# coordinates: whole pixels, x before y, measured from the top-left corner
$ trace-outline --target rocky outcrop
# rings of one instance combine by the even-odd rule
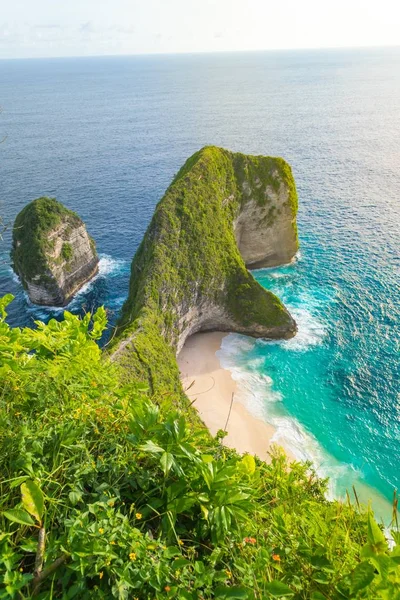
[[[265,192],[269,201],[261,205],[253,198],[251,189],[249,185],[243,185],[243,200],[240,212],[234,224],[235,237],[240,252],[247,267],[251,269],[281,265],[290,262],[297,251],[298,247],[297,232],[293,218],[292,208],[288,200],[288,187],[282,183],[277,191],[268,187]]]
[[[99,261],[93,239],[88,235],[85,225],[77,215],[52,198],[39,198],[26,206],[16,218],[13,230],[12,264],[32,302],[36,304],[52,306],[62,306],[67,304],[82,286],[97,274]]]
[[[262,338],[289,338],[296,334],[296,323],[278,298],[258,284],[246,267],[270,266],[287,262],[292,259],[298,247],[296,222],[297,196],[291,169],[281,158],[255,157],[232,153],[219,148],[207,147],[192,156],[181,169],[157,207],[145,236],[133,260],[129,296],[124,305],[112,355],[130,369],[133,375],[147,380],[153,389],[179,387],[175,357],[188,336],[200,331],[231,331]]]

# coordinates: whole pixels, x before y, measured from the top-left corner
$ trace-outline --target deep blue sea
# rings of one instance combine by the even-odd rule
[[[298,321],[299,333],[293,340],[273,344],[230,334],[224,341],[219,357],[241,383],[242,399],[252,411],[277,426],[277,439],[285,442],[298,457],[312,459],[321,473],[331,475],[331,493],[340,494],[354,482],[370,486],[390,500],[394,488],[400,488],[400,359],[400,48],[366,50],[295,51],[257,53],[0,61],[0,138],[8,136],[0,148],[0,214],[10,223],[25,204],[42,195],[52,195],[82,216],[102,255],[100,276],[80,293],[68,308],[77,312],[105,304],[114,323],[127,292],[130,262],[152,216],[155,205],[185,159],[202,146],[212,144],[247,153],[283,156],[292,165],[299,193],[300,208],[298,218],[301,249],[293,265],[254,273],[260,282],[280,296]],[[9,322],[14,325],[31,325],[35,319],[46,319],[61,312],[31,306],[9,267],[10,232],[0,244],[0,293],[11,292],[17,297],[10,307]]]

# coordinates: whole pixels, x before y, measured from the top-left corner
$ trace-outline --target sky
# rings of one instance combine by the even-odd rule
[[[232,51],[307,48],[400,45],[400,0],[0,0],[0,58],[19,58],[163,53]]]

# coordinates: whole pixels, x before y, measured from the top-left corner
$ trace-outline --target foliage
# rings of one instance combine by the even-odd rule
[[[71,259],[73,255],[73,249],[70,243],[66,242],[64,242],[62,246],[61,253],[61,257],[66,261],[72,260]]]
[[[148,382],[152,391],[168,390],[175,395],[180,388],[175,353],[180,334],[188,325],[184,317],[189,307],[202,306],[205,313],[215,306],[229,321],[230,329],[243,333],[268,332],[270,337],[282,337],[293,334],[295,325],[282,303],[274,294],[262,288],[247,269],[236,243],[234,225],[243,204],[252,196],[261,204],[269,205],[268,218],[273,219],[275,205],[269,190],[278,191],[282,185],[287,186],[289,197],[287,202],[291,209],[293,233],[296,241],[295,217],[297,210],[296,189],[289,165],[281,159],[247,156],[214,147],[206,147],[190,157],[175,178],[157,207],[149,227],[132,263],[129,297],[124,306],[113,348],[121,344],[126,351],[116,349],[116,355],[127,372]]]
[[[23,283],[33,280],[36,276],[41,275],[47,271],[47,262],[46,253],[51,247],[51,241],[48,236],[49,232],[54,230],[63,220],[71,226],[81,224],[80,218],[73,212],[67,209],[54,198],[42,197],[33,201],[23,208],[16,218],[13,229],[13,243],[11,255],[14,270],[19,274]]]
[[[7,295],[0,304],[0,598],[121,599],[256,599],[291,598],[297,600],[400,599],[400,552],[397,544],[390,552],[383,533],[369,512],[325,499],[326,482],[318,479],[307,464],[292,463],[289,469],[283,454],[276,451],[268,465],[250,456],[241,457],[221,444],[222,433],[214,439],[190,416],[191,408],[173,409],[166,394],[151,396],[141,383],[122,384],[119,367],[103,357],[96,343],[107,324],[104,308],[81,319],[66,312],[63,322],[36,323],[36,329],[12,329],[5,323],[6,305],[13,298]],[[392,533],[398,545],[400,538],[397,531]]]

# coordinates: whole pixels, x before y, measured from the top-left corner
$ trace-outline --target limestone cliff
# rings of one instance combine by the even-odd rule
[[[68,303],[76,292],[98,272],[98,258],[94,242],[87,233],[85,225],[79,217],[54,199],[44,197],[35,200],[26,206],[16,218],[13,230],[13,243],[11,255],[14,270],[19,276],[32,302],[41,305],[62,306]]]
[[[188,336],[196,332],[213,330],[238,332],[256,337],[271,338],[289,338],[297,332],[295,322],[278,298],[261,287],[245,266],[265,266],[288,262],[294,255],[298,247],[296,223],[297,197],[291,169],[284,160],[278,158],[245,156],[214,147],[206,147],[188,160],[175,178],[160,202],[132,264],[129,298],[124,306],[113,348],[113,357],[131,369],[132,374],[148,381],[153,390],[180,388],[175,357]]]

